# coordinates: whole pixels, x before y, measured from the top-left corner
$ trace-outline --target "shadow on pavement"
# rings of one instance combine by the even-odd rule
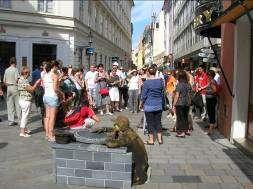
[[[0,149],[5,148],[8,144],[9,143],[0,143]]]
[[[223,149],[222,150],[232,161],[235,165],[236,166],[231,169],[236,169],[238,170],[235,176],[239,177],[244,174],[248,179],[251,182],[253,182],[253,159],[236,147],[216,129],[215,129],[213,134],[208,137]],[[200,122],[196,122],[203,131],[203,133],[206,129],[207,124],[206,122],[198,121]]]
[[[38,127],[38,128],[31,130],[31,134],[34,134],[39,133],[44,131],[44,128],[42,127]]]

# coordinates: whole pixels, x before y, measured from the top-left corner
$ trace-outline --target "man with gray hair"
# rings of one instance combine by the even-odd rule
[[[9,126],[12,126],[17,125],[17,122],[15,122],[15,111],[19,121],[21,117],[21,111],[19,105],[19,96],[17,84],[18,83],[19,75],[18,69],[16,67],[16,58],[14,57],[13,56],[10,60],[10,64],[9,68],[6,69],[4,75],[4,80],[3,78],[4,83],[7,87],[7,108],[8,116]]]

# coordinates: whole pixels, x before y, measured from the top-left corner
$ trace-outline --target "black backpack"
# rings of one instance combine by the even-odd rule
[[[76,140],[73,133],[72,133],[68,130],[55,130],[55,137],[56,143],[63,144],[67,144],[73,142],[77,141]]]

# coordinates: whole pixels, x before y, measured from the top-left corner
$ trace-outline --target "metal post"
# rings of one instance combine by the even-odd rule
[[[215,57],[216,60],[220,68],[225,81],[225,83],[228,89],[231,96],[232,97],[234,98],[234,95],[230,86],[227,79],[223,69],[220,63],[220,61],[217,54],[216,50],[215,50],[210,38],[211,37],[207,37],[209,42],[211,46],[212,51],[213,50]]]

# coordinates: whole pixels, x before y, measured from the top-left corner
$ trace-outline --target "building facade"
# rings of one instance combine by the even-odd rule
[[[152,36],[152,30],[151,25],[147,25],[145,28],[143,35],[143,42],[142,40],[143,44],[144,58],[144,65],[149,66],[152,64],[153,60],[153,53]]]
[[[196,0],[192,1],[173,0],[173,26],[174,24],[173,39],[174,43],[173,47],[173,51],[174,59],[178,62],[182,62],[182,61],[186,63],[198,64],[204,62],[202,61],[204,60],[197,55],[201,52],[200,50],[204,48],[210,47],[210,43],[209,45],[207,38],[204,37],[200,35],[197,35],[194,30],[194,26],[195,10],[198,5],[198,3]],[[212,43],[218,46],[220,46],[220,39],[212,39]]]
[[[18,68],[22,65],[27,65],[31,68],[38,66],[44,60],[59,59],[63,61],[64,65],[71,64],[76,67],[83,67],[88,69],[90,63],[98,64],[103,63],[107,69],[110,67],[113,57],[117,57],[118,61],[122,66],[126,66],[131,59],[131,11],[133,4],[133,0],[121,1],[104,1],[80,0],[76,1],[72,0],[59,1],[53,0],[36,0],[16,1],[6,0],[0,2],[0,59],[3,69],[8,66],[9,57],[16,56],[18,63]],[[94,48],[94,52],[89,61],[86,51],[89,45],[91,39],[91,47]]]
[[[169,68],[173,69],[174,65],[173,64],[173,47],[174,43],[173,38],[173,31],[174,27],[173,22],[173,15],[174,17],[173,10],[173,1],[171,0],[164,0],[163,11],[164,11],[164,15],[165,19],[164,18],[165,25],[164,23],[165,28],[164,32],[165,42],[165,48],[166,64],[167,64]]]
[[[164,34],[165,28],[165,21],[164,12],[162,9],[157,16],[157,17],[154,23],[151,24],[155,25],[153,27],[154,30],[153,35],[153,62],[158,65],[158,66],[163,65],[164,61],[165,51],[165,32]]]

